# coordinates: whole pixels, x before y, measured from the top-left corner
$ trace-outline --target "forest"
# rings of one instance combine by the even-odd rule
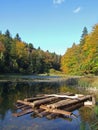
[[[81,37],[79,44],[73,43],[72,47],[67,49],[66,53],[62,56],[61,61],[61,67],[62,71],[66,74],[77,75],[87,75],[89,74],[94,75],[98,75],[98,24],[96,24],[92,29],[92,30],[88,35],[88,31],[86,27],[84,27]]]
[[[2,34],[2,32],[0,32],[0,73],[26,73],[37,74],[41,73],[41,74],[50,72],[50,70],[55,70],[59,72],[60,70],[63,74],[70,75],[85,75],[89,74],[98,75],[98,24],[96,24],[92,29],[92,30],[89,34],[86,27],[84,27],[79,43],[73,43],[72,47],[68,48],[64,55],[58,55],[54,52],[52,53],[47,50],[48,51],[43,51],[39,46],[37,50],[32,43],[27,43],[22,41],[18,33],[16,35],[13,39],[11,36],[11,34],[9,30],[6,30],[5,34]]]
[[[47,51],[43,51],[39,46],[38,49],[34,48],[33,44],[31,43],[27,43],[22,41],[18,33],[16,35],[13,39],[10,32],[7,28],[5,34],[2,34],[2,32],[0,32],[0,74],[3,73],[23,73],[34,74],[45,73],[49,73],[50,68],[51,69],[58,70],[60,69],[60,64],[61,56],[56,54],[54,51],[54,53],[50,53],[47,49]]]

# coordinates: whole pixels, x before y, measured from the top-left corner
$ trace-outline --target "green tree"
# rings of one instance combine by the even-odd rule
[[[80,43],[82,46],[85,42],[85,37],[87,36],[88,32],[87,27],[84,27],[82,33],[80,41]]]
[[[18,33],[17,33],[15,37],[15,40],[21,41],[21,38]]]

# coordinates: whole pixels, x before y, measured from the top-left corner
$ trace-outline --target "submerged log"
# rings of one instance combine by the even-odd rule
[[[31,106],[27,106],[27,105],[24,107],[20,109],[22,110],[26,110],[32,108]]]
[[[61,114],[66,116],[70,116],[74,113],[66,111],[58,109],[51,109],[44,105],[41,105],[40,108],[44,109],[48,112],[57,114]]]
[[[22,108],[27,107],[27,105],[23,104],[19,105],[21,106],[16,106],[17,109],[21,109]]]
[[[40,117],[43,117],[49,115],[50,113],[44,110],[43,112],[36,114]]]
[[[28,110],[24,110],[17,113],[13,113],[13,116],[18,117],[22,116],[26,114],[32,113],[33,111],[33,109],[26,109]]]
[[[36,114],[39,113],[43,112],[44,110],[40,108],[39,109],[35,109],[34,111]]]
[[[48,119],[55,119],[58,115],[59,114],[52,113],[46,116]]]

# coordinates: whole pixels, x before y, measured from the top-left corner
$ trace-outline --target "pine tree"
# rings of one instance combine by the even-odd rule
[[[80,41],[80,43],[82,46],[85,42],[85,37],[87,36],[88,32],[87,28],[85,27],[84,26],[82,33]]]
[[[21,39],[18,33],[17,33],[15,37],[16,40],[21,41]]]

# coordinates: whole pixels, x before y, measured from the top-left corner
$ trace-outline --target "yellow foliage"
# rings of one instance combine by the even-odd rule
[[[16,44],[16,52],[18,57],[20,58],[27,55],[27,51],[26,46],[23,42],[19,41],[17,41]]]

